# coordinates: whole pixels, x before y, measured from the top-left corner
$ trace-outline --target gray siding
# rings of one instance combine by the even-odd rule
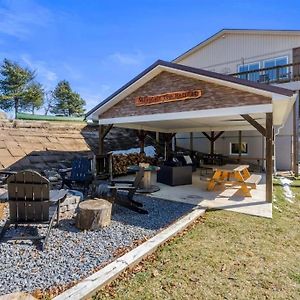
[[[292,144],[292,136],[288,134],[284,134],[282,135],[276,136],[275,143],[276,166],[277,170],[291,170]],[[243,156],[246,158],[260,158],[260,159],[265,157],[265,144],[264,140],[260,134],[255,131],[242,131],[242,142],[248,143],[248,155]],[[230,155],[230,143],[238,143],[238,132],[226,132],[215,142],[215,153],[226,155]],[[207,138],[201,133],[194,133],[194,139],[193,144],[194,150],[205,153],[209,153],[210,149],[210,144]],[[189,150],[190,143],[189,134],[182,133],[184,134],[176,134],[176,145]]]
[[[265,59],[284,56],[288,56],[289,62],[292,62],[292,49],[300,46],[300,34],[285,34],[263,33],[225,33],[225,34],[181,60],[177,62],[184,65],[186,65],[206,69],[221,73],[235,73],[239,64],[265,60]]]

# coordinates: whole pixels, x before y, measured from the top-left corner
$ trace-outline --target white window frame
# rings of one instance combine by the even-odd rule
[[[231,148],[229,149],[230,155],[239,155],[239,153],[232,153],[232,144],[238,144],[238,142],[230,142],[229,147]],[[247,145],[246,149],[247,147],[247,152],[245,153],[241,153],[242,156],[246,156],[250,154],[249,153],[248,142],[242,142],[242,144],[246,144]]]
[[[259,70],[261,66],[261,62],[259,61],[253,61],[253,62],[241,64],[238,64],[237,69],[237,73],[241,73],[241,71],[239,71],[239,68],[242,66],[248,66],[249,69],[249,65],[256,64],[258,64],[258,68]],[[248,70],[249,71],[244,71],[246,72],[250,71]]]
[[[273,61],[273,60],[276,61],[278,59],[286,58],[287,60],[287,64],[289,64],[289,56],[287,55],[284,56],[276,57],[263,60],[263,67],[266,68],[265,66],[266,62]]]

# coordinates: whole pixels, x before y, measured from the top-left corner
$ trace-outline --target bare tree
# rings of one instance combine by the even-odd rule
[[[44,108],[44,114],[47,115],[48,115],[48,114],[54,106],[55,105],[55,101],[52,94],[54,92],[50,91],[48,91],[45,93]]]

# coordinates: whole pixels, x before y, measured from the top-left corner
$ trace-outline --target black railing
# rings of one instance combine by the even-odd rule
[[[300,62],[298,63],[294,63],[283,65],[272,67],[253,70],[230,74],[235,77],[262,83],[281,83],[293,81],[300,81]]]

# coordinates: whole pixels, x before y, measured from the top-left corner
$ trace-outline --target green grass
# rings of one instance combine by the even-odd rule
[[[274,203],[273,219],[260,218],[226,211],[215,211],[207,213],[203,222],[199,223],[184,235],[177,237],[157,251],[154,258],[144,261],[131,272],[114,281],[110,286],[102,290],[93,297],[95,300],[104,299],[300,299],[300,188],[292,188],[296,195],[296,199],[294,203],[285,202],[281,187],[275,187],[275,193],[276,199]]]
[[[65,121],[74,122],[84,122],[84,117],[71,117],[65,116],[43,115],[36,115],[25,113],[18,113],[17,115],[17,119],[23,120],[27,120],[46,121],[60,121],[67,122]]]

